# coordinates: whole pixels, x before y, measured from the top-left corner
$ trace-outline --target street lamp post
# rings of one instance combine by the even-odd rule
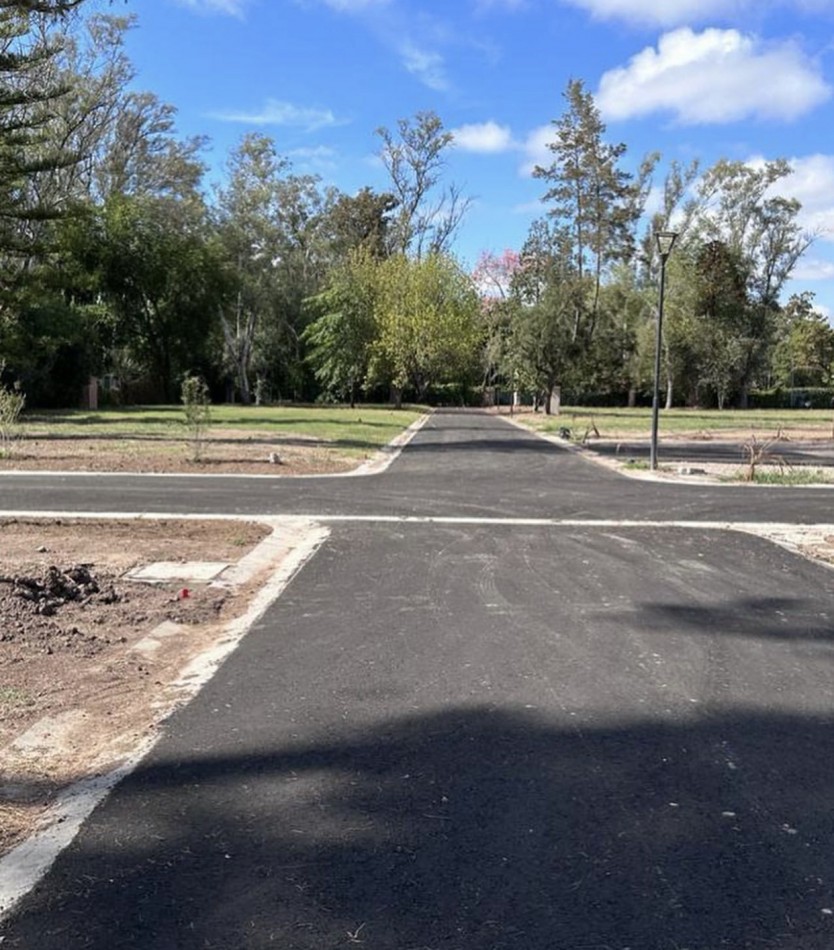
[[[661,262],[659,305],[656,326],[654,376],[652,410],[652,422],[650,456],[650,469],[654,472],[657,468],[657,452],[658,436],[660,371],[662,336],[662,326],[664,305],[665,277],[666,262],[677,238],[677,232],[669,231],[661,231],[654,234]]]

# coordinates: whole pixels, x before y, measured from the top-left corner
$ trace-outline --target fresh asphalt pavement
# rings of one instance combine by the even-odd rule
[[[662,444],[662,461],[667,462],[704,463],[720,463],[736,465],[741,468],[750,457],[750,453],[744,441],[730,440],[698,441],[674,439]],[[831,442],[807,441],[775,441],[771,443],[764,439],[758,439],[758,446],[765,456],[791,466],[830,466],[834,461],[834,446]],[[607,440],[602,442],[591,441],[586,445],[589,450],[603,456],[623,458],[647,459],[650,455],[649,445],[646,441],[636,442]]]
[[[3,473],[0,477],[0,511],[63,511],[270,515],[384,516],[666,520],[782,522],[801,524],[827,523],[832,520],[832,494],[826,490],[799,488],[784,491],[748,486],[674,485],[630,479],[593,465],[570,450],[523,431],[503,419],[485,413],[434,413],[394,466],[381,474],[366,477],[258,478],[211,476],[94,476]]]
[[[98,810],[2,930],[4,949],[321,950],[360,946],[382,950],[713,950],[720,948],[828,950],[834,945],[834,627],[832,621],[833,572],[761,539],[735,532],[675,526],[704,507],[728,520],[828,521],[828,491],[683,488],[629,481],[485,415],[437,414],[386,474],[362,479],[194,482],[138,479],[60,480],[49,505],[25,479],[0,479],[0,509],[67,507],[102,510],[253,512],[361,516],[356,522],[329,519],[330,537],[200,694],[170,720],[156,748]],[[454,524],[373,518],[415,515],[460,518]],[[588,524],[530,524],[529,518],[581,518]]]

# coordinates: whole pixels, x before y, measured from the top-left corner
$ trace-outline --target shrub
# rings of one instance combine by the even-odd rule
[[[187,375],[182,381],[181,398],[184,407],[185,419],[185,424],[189,431],[189,435],[192,447],[192,460],[196,462],[201,461],[206,431],[210,423],[210,404],[208,387],[204,380],[198,376]]]
[[[10,388],[0,383],[0,456],[8,458],[11,454],[13,441],[20,437],[21,431],[20,418],[27,399],[21,389],[18,381]],[[4,370],[4,365],[0,363],[0,374]]]

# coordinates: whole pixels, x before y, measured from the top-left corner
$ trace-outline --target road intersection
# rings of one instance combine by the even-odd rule
[[[2,476],[0,511],[62,511],[263,515],[308,519],[327,528],[329,537],[198,696],[171,719],[160,742],[87,821],[76,839],[1,930],[4,949],[190,948],[317,950],[363,945],[376,950],[716,950],[721,947],[820,950],[834,946],[834,606],[834,572],[754,533],[833,521],[829,490],[674,485],[629,480],[484,413],[436,413],[387,472],[366,478],[274,479],[158,477]]]

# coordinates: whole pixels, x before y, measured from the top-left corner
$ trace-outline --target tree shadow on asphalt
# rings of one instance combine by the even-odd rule
[[[643,602],[636,606],[646,630],[667,629],[732,637],[736,636],[760,640],[801,641],[834,643],[834,627],[830,619],[814,612],[814,603],[807,599],[776,597],[741,597],[717,606],[675,603]],[[819,622],[811,623],[809,618],[816,618]]]
[[[502,439],[493,437],[460,439],[452,442],[442,439],[433,439],[430,431],[421,434],[419,440],[409,443],[405,450],[410,453],[416,453],[428,451],[441,453],[446,452],[475,452],[510,454],[534,453],[544,455],[555,455],[566,452],[563,447],[539,438],[511,433],[508,438]]]
[[[749,948],[820,950],[834,946],[832,723],[809,717],[719,714],[669,727],[648,723],[609,725],[587,730],[556,727],[533,710],[462,707],[450,711],[408,716],[367,729],[272,749],[241,749],[224,757],[172,762],[161,749],[126,780],[6,928],[4,949],[193,948],[315,950],[357,946],[386,950],[706,950]]]

